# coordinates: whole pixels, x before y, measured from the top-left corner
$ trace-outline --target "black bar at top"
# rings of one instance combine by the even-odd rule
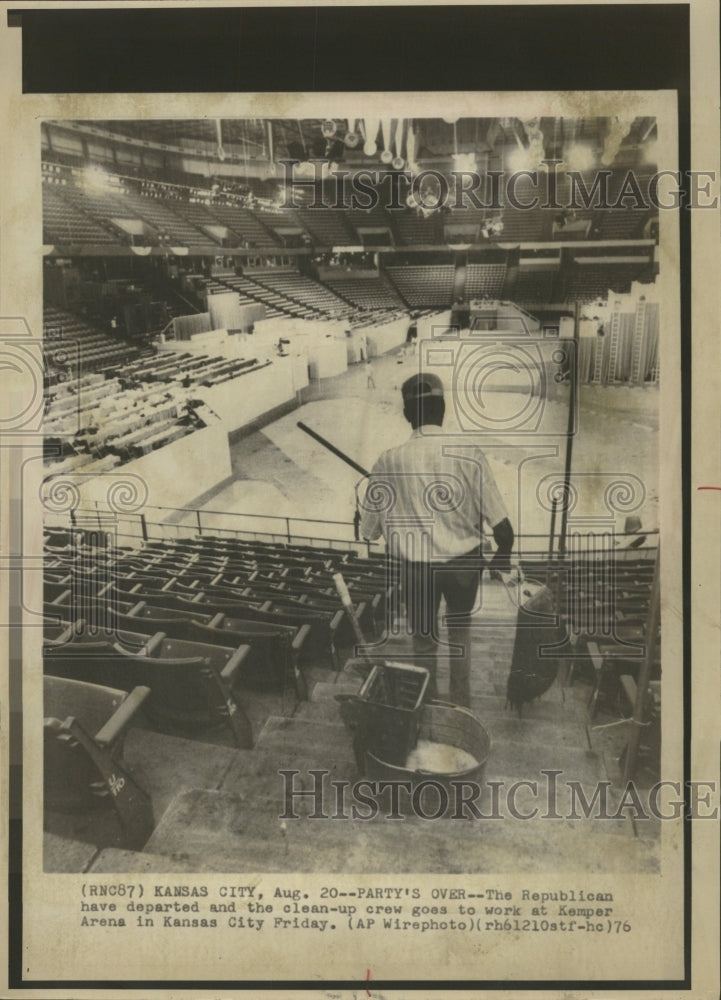
[[[23,93],[149,92],[372,91],[674,89],[687,91],[689,72],[689,5],[602,4],[567,6],[535,5],[525,6],[462,6],[286,7],[159,9],[15,9],[8,11],[8,24],[22,27]]]

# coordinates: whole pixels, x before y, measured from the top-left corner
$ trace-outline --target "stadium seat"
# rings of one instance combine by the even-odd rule
[[[178,644],[167,646],[164,633],[158,633],[151,637],[138,654],[125,652],[118,643],[90,653],[84,652],[82,642],[47,649],[43,664],[46,674],[92,681],[101,678],[106,682],[127,686],[142,684],[150,688],[151,694],[146,707],[148,715],[154,724],[172,730],[199,732],[222,725],[227,726],[236,745],[247,748],[253,745],[251,725],[240,704],[236,701],[232,690],[243,662],[249,651],[247,644],[229,651],[206,645],[197,648],[192,656],[179,656],[171,652]]]
[[[152,831],[153,819],[150,800],[123,766],[122,753],[123,736],[150,693],[146,687],[136,687],[127,695],[125,691],[46,675],[44,679],[44,797],[46,810],[77,813],[100,809],[114,809],[121,829],[115,844],[132,849],[141,849]]]

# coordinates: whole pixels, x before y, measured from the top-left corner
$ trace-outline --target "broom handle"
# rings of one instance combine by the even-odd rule
[[[366,642],[355,612],[348,588],[341,573],[339,572],[333,574],[333,581],[342,604],[348,615],[351,621],[356,638],[361,645],[365,646]]]
[[[301,421],[297,421],[298,428],[302,430],[351,467],[366,477],[371,474],[365,468],[356,462],[328,440]]]

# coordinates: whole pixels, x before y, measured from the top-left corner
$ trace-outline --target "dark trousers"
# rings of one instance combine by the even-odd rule
[[[401,586],[417,665],[425,667],[430,673],[429,696],[437,697],[437,659],[439,639],[438,613],[442,596],[446,603],[450,669],[450,701],[469,708],[471,663],[470,634],[470,613],[475,603],[481,574],[484,564],[479,550],[440,564],[402,562],[400,568]]]

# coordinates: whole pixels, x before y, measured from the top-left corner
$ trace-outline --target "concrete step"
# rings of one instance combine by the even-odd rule
[[[521,721],[543,720],[562,726],[570,721],[584,723],[586,716],[585,709],[574,700],[561,701],[544,696],[523,706],[521,717]],[[471,709],[481,722],[493,718],[518,718],[518,713],[506,706],[505,691],[503,695],[471,695]]]
[[[298,819],[281,822],[276,816],[248,806],[236,797],[216,792],[190,791],[177,796],[146,847],[146,853],[166,854],[192,865],[198,863],[217,870],[234,871],[421,872],[467,873],[484,872],[558,872],[560,867],[565,871],[599,872],[658,871],[657,844],[632,837],[600,837],[595,833],[600,821],[569,821],[457,820],[426,821],[418,818],[391,821],[384,816],[372,821]]]
[[[496,714],[490,713],[483,718],[483,723],[491,734],[495,742],[531,743],[540,744],[546,747],[576,749],[582,752],[590,749],[586,727],[578,721],[572,718],[558,722],[531,717],[519,718],[516,713]]]
[[[230,747],[202,744],[192,740],[141,729],[130,729],[126,736],[124,758],[139,785],[151,798],[156,822],[160,819],[171,800],[182,790],[193,788],[218,789],[226,773],[243,752]]]
[[[267,751],[260,750],[246,751],[248,756],[227,772],[221,787],[222,791],[238,797],[251,804],[258,802],[264,809],[266,805],[274,807],[276,815],[285,811],[286,790],[315,789],[317,779],[309,773],[314,770],[326,770],[328,775],[327,782],[335,780],[355,781],[359,776],[354,759],[343,758],[324,761],[321,754],[309,752],[300,755],[296,749],[285,750],[272,749]],[[299,811],[313,811],[313,801],[308,799],[308,809]],[[298,772],[290,776],[281,775],[282,771]]]
[[[317,702],[333,699],[336,694],[350,694],[357,693],[362,683],[361,679],[354,679],[349,675],[340,675],[339,680],[335,683],[317,682],[313,688],[310,695],[310,701]]]
[[[94,873],[129,873],[138,874],[151,873],[194,872],[211,871],[215,870],[196,858],[191,864],[180,857],[176,858],[166,855],[109,848],[98,853],[87,871]]]
[[[59,839],[84,844],[93,852],[103,847],[122,846],[125,834],[116,811],[110,805],[99,808],[70,813],[45,809],[43,819],[45,835],[53,835]],[[76,849],[69,849],[64,863],[57,855],[54,864],[71,864],[76,856]],[[84,864],[86,859],[78,853],[77,860],[80,865]],[[56,854],[56,848],[51,848],[52,853]]]
[[[551,721],[524,719],[506,715],[479,715],[491,736],[492,748],[487,767],[487,778],[497,774],[510,775],[516,779],[543,780],[543,769],[560,769],[564,779],[593,782],[604,779],[605,773],[599,755],[591,750],[583,727],[576,720],[565,720],[563,726]],[[326,767],[330,761],[336,765],[340,777],[346,777],[348,764],[354,765],[351,735],[342,724],[308,719],[269,717],[255,749],[273,756],[293,754],[315,762],[315,767]]]
[[[340,713],[340,707],[333,697],[317,701],[312,700],[300,703],[293,716],[294,721],[316,722],[328,725],[344,725]]]
[[[91,844],[51,833],[45,832],[43,836],[43,871],[49,873],[79,873],[87,871],[98,853],[98,848]]]
[[[353,757],[350,737],[345,727],[341,725],[271,716],[267,720],[256,744],[256,750],[283,752],[296,749],[301,755],[316,756],[319,761],[319,766],[324,766],[329,762],[337,762],[341,760],[353,761]]]

